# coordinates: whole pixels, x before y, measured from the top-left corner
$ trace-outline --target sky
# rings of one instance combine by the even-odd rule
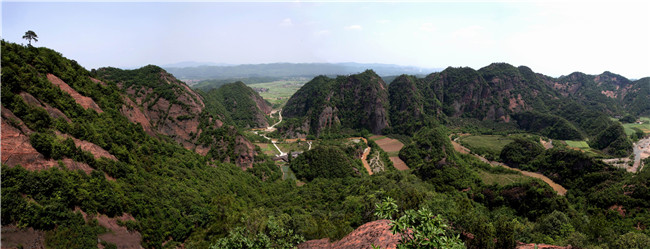
[[[284,62],[299,63],[332,62],[385,63],[429,68],[464,67],[480,68],[495,62],[505,62],[515,66],[526,65],[536,72],[556,77],[578,71],[593,75],[609,71],[631,78],[650,77],[650,1],[616,1],[596,2],[592,1],[462,2],[238,2],[67,2],[14,2],[2,0],[2,36],[5,41],[28,44],[22,37],[27,30],[32,30],[40,37],[34,45],[52,48],[89,69],[108,66],[126,68],[140,67],[149,64],[162,65],[188,61],[236,64],[250,64]]]

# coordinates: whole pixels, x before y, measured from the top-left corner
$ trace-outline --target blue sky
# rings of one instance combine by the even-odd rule
[[[27,43],[21,38],[25,31],[34,30],[40,38],[35,45],[52,48],[89,69],[106,66],[123,67],[136,67],[152,64],[159,65],[187,61],[239,64],[285,62],[340,62],[385,63],[426,67],[468,66],[477,69],[493,62],[505,62],[515,65],[527,65],[537,72],[554,76],[566,75],[575,71],[596,74],[608,70],[634,79],[650,75],[650,2],[524,2],[467,2],[463,3],[435,2],[422,3],[334,2],[203,2],[197,3],[151,2],[78,2],[64,3],[10,2],[2,1],[2,38],[10,42]]]

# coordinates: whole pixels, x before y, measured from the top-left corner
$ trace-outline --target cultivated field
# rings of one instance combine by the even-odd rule
[[[260,97],[261,96],[272,104],[278,106],[283,106],[294,93],[307,82],[305,81],[293,81],[283,80],[281,81],[276,81],[263,83],[249,84],[248,86],[252,88],[269,88],[268,92],[260,92]]]
[[[623,124],[625,131],[628,136],[634,133],[635,131],[631,128],[637,128],[641,130],[646,134],[650,134],[650,118],[648,117],[641,117],[640,120],[644,123],[642,124],[633,123]]]
[[[514,141],[514,138],[506,136],[496,135],[471,135],[469,136],[463,136],[458,139],[459,143],[476,153],[486,156],[491,155],[494,159],[498,156],[505,145],[506,145]]]
[[[405,162],[401,160],[398,156],[399,151],[401,150],[404,145],[398,140],[390,138],[383,136],[373,136],[369,138],[379,145],[379,147],[383,150],[388,153],[390,159],[393,163],[394,167],[399,170],[405,170],[409,169]]]

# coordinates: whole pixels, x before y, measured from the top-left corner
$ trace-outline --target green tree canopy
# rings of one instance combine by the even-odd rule
[[[36,33],[34,31],[30,30],[28,30],[22,38],[28,40],[30,46],[31,46],[31,42],[33,39],[36,43],[38,41],[38,37]]]

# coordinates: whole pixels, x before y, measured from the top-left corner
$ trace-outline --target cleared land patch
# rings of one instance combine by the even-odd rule
[[[372,140],[383,150],[389,155],[389,159],[393,162],[394,167],[399,170],[405,170],[409,169],[407,165],[398,157],[399,152],[405,145],[398,140],[390,138],[383,136],[379,136],[377,135],[369,138]]]
[[[474,152],[485,156],[490,155],[494,157],[498,156],[503,148],[508,144],[514,141],[514,138],[505,136],[497,135],[473,135],[469,136],[464,136],[459,138],[459,143],[468,148]]]

